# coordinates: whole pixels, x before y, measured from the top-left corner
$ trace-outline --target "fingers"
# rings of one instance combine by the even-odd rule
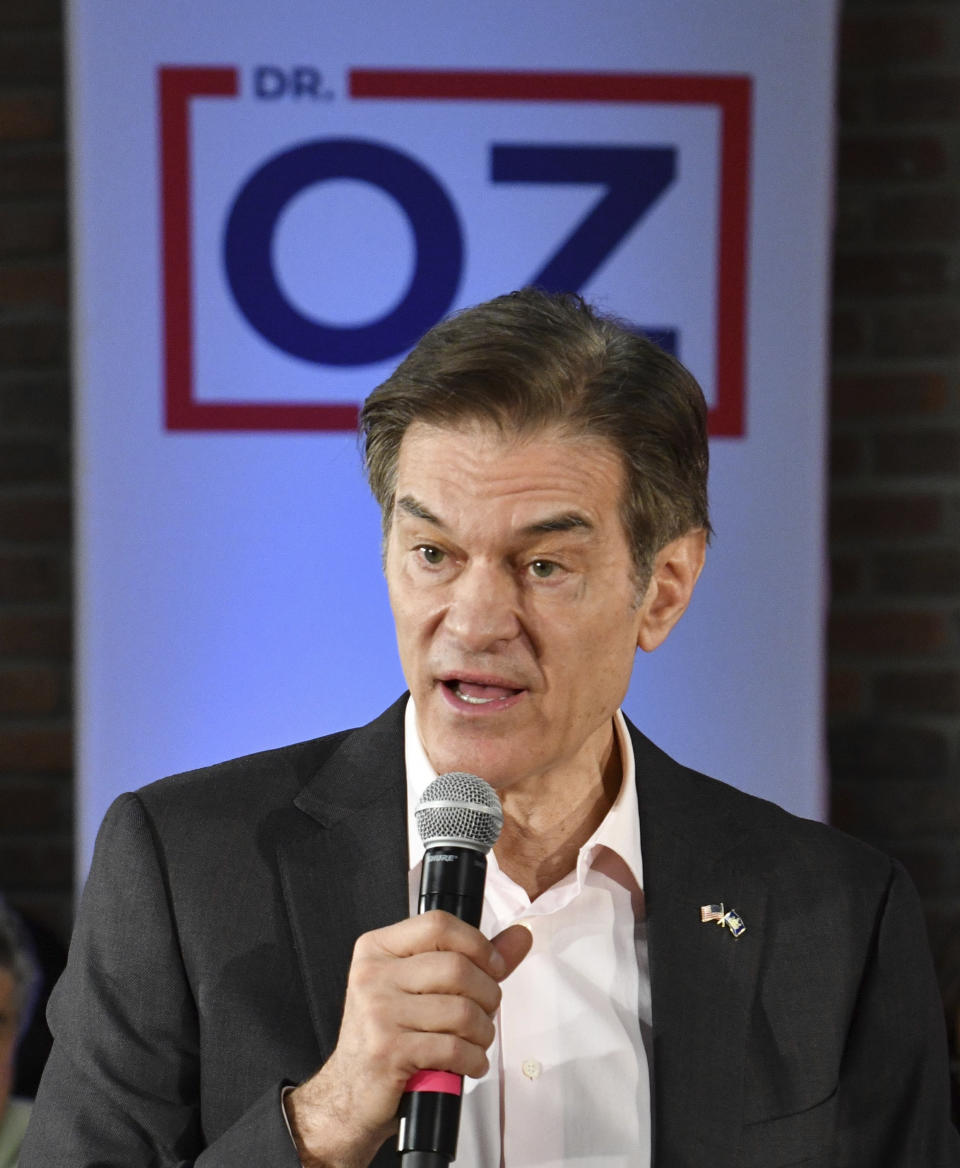
[[[419,1063],[414,1069],[432,1068],[475,1074],[495,1033],[492,1019],[500,1004],[501,992],[492,970],[507,969],[500,953],[476,929],[442,912],[433,912],[363,936],[357,941],[348,986],[348,999],[364,1003],[365,1023],[380,1036],[390,1034],[395,1043],[400,1036],[406,1057]],[[478,1050],[465,1052],[458,1044],[444,1044],[456,1053],[448,1056],[429,1054],[431,1035],[449,1035]],[[447,1066],[436,1058],[451,1057],[468,1065]],[[414,1043],[406,1042],[409,1033],[426,1035]]]
[[[402,1016],[396,1020],[399,1026],[410,1031],[419,1031],[455,1035],[485,1051],[496,1035],[492,1014],[471,998],[455,994],[435,994],[410,994],[403,1003]]]
[[[525,924],[516,924],[504,930],[493,939],[491,943],[495,949],[503,959],[505,964],[505,971],[499,979],[503,980],[515,969],[529,952],[533,943],[533,934]]]
[[[407,1067],[402,1086],[419,1070],[441,1070],[472,1078],[482,1078],[489,1069],[487,1049],[493,1037],[493,1032],[479,1044],[456,1033],[439,1032],[432,1030],[412,1030],[405,1032],[402,1040]]]
[[[348,1042],[358,1051],[365,1048],[371,1062],[383,1071],[391,1067],[400,1088],[412,1072],[426,1068],[476,1075],[486,1073],[486,1050],[495,1035],[493,1020],[502,995],[495,976],[508,967],[498,950],[473,927],[443,912],[433,912],[363,935],[357,942],[349,975],[340,1046]]]
[[[479,968],[495,978],[506,976],[506,968],[500,953],[476,928],[445,912],[434,910],[366,935],[357,943],[374,943],[396,957],[411,956],[433,950],[460,953]]]
[[[397,986],[409,994],[441,994],[458,995],[474,1001],[488,1014],[493,1014],[500,1005],[501,991],[496,980],[466,957],[457,952],[431,952],[414,955],[404,961],[398,972]]]

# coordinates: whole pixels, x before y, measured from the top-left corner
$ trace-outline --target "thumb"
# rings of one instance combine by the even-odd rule
[[[516,924],[500,932],[491,942],[503,958],[506,964],[506,970],[497,980],[502,981],[516,968],[531,949],[533,942],[532,932],[526,925]]]

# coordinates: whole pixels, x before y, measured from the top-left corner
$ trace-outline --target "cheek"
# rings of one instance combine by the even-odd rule
[[[612,663],[627,659],[632,660],[637,646],[636,642],[639,629],[639,614],[635,605],[618,596],[594,613],[594,617],[581,631],[581,643],[585,660],[596,659],[597,653],[604,653]]]
[[[391,591],[390,600],[398,642],[410,646],[421,644],[431,636],[441,622],[445,607],[443,596],[440,589],[406,589],[402,587]]]
[[[393,610],[394,623],[398,644],[403,649],[412,650],[417,644],[421,637],[421,630],[424,622],[422,617],[410,603],[402,600],[396,600],[393,604]]]
[[[398,636],[403,636],[407,635],[414,622],[414,606],[410,590],[394,578],[388,577],[388,596]]]
[[[584,691],[586,700],[591,707],[608,705],[612,694],[619,703],[629,684],[636,656],[634,610],[622,612],[621,620],[611,620],[609,612],[569,643],[569,649],[567,673],[572,685]]]

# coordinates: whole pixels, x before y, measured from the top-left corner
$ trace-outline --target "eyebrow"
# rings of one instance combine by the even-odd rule
[[[588,533],[594,531],[594,524],[584,516],[576,512],[566,512],[551,516],[525,526],[520,531],[521,536],[532,536],[560,532],[580,530]],[[411,517],[428,522],[442,529],[447,526],[444,522],[410,494],[397,499],[396,507]]]
[[[396,508],[403,511],[412,518],[423,520],[441,528],[445,528],[445,523],[411,495],[405,495],[396,500]]]
[[[531,524],[522,529],[523,534],[541,534],[557,532],[565,532],[579,529],[589,532],[594,530],[594,524],[580,513],[563,513]]]

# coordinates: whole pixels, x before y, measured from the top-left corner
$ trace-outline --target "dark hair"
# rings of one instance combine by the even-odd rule
[[[453,314],[430,330],[387,380],[371,393],[362,407],[360,425],[367,479],[383,513],[385,534],[390,527],[400,446],[407,428],[414,422],[453,427],[466,421],[489,420],[503,430],[527,435],[552,426],[610,441],[622,455],[626,479],[621,515],[641,578],[645,583],[657,552],[672,540],[698,527],[710,534],[707,498],[708,453],[705,399],[695,379],[677,360],[617,318],[600,314],[579,296],[526,288]]]

